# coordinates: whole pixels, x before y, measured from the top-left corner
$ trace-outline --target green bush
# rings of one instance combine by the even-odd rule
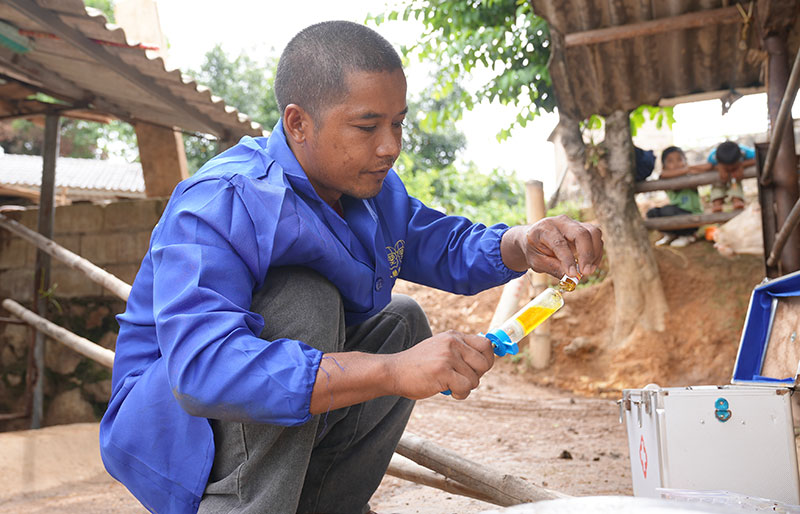
[[[411,171],[409,166],[401,166],[400,175],[410,195],[415,197],[430,207],[440,210],[448,214],[464,216],[473,221],[489,225],[499,223],[513,225],[525,222],[524,190],[522,185],[512,173],[497,169],[485,173],[478,171],[474,163],[468,163],[459,168],[452,164],[438,169]],[[410,159],[406,155],[400,159]]]

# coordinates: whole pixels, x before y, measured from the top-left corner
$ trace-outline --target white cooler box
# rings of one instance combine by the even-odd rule
[[[666,388],[650,385],[642,389],[625,389],[620,404],[620,421],[626,420],[634,496],[660,497],[659,488],[699,490],[720,490],[775,500],[794,505],[800,504],[800,484],[792,409],[800,357],[800,271],[756,286],[752,294],[739,348],[731,385]]]

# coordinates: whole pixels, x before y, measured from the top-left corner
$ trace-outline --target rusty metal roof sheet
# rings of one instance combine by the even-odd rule
[[[167,71],[163,59],[148,57],[147,50],[127,40],[123,30],[107,23],[103,15],[89,15],[81,0],[3,0],[0,4],[0,20],[18,29],[28,40],[32,50],[19,54],[0,44],[0,73],[46,92],[57,98],[67,98],[82,108],[84,104],[100,111],[112,114],[126,121],[142,121],[167,127],[175,127],[187,131],[214,135],[224,140],[235,140],[244,135],[262,135],[262,128],[212,94],[208,89],[183,76],[178,70]]]
[[[762,67],[763,57],[754,15],[742,40],[743,18],[735,3],[721,0],[531,0],[534,12],[548,22],[553,40],[564,51],[565,69],[557,69],[551,65],[551,74],[558,98],[559,108],[581,118],[594,114],[607,115],[616,110],[631,110],[643,104],[655,105],[663,99],[703,92],[763,85]],[[743,10],[747,15],[749,2],[743,2]],[[680,27],[670,25],[680,16]]]
[[[94,159],[82,159],[59,157],[56,166],[55,184],[58,191],[66,193],[67,195],[117,197],[145,197],[145,188],[141,164]],[[41,156],[0,153],[0,186],[30,186],[39,189],[41,182],[43,161]]]

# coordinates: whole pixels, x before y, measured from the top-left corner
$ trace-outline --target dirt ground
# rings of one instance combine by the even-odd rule
[[[417,403],[408,430],[502,473],[519,476],[538,485],[573,495],[630,495],[632,491],[625,428],[619,424],[616,400],[624,387],[641,387],[652,381],[662,386],[729,382],[750,292],[763,276],[762,259],[750,256],[722,257],[708,243],[700,242],[683,249],[659,248],[655,250],[670,310],[665,333],[637,335],[623,351],[608,350],[614,304],[613,277],[568,294],[565,307],[548,322],[553,351],[550,368],[538,372],[528,368],[525,358],[501,358],[468,400],[460,402],[440,395]],[[145,512],[124,488],[102,472],[93,477],[26,494],[4,495],[0,484],[0,511],[23,513],[63,512],[68,513]],[[456,296],[403,282],[396,290],[414,296],[427,311],[435,333],[450,328],[476,333],[486,329],[500,294],[499,288],[471,297]],[[387,476],[373,498],[372,508],[383,514],[450,513],[468,514],[490,509],[491,505]]]

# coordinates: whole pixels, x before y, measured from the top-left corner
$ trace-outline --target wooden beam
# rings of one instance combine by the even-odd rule
[[[68,25],[57,15],[29,0],[7,0],[11,5],[37,22],[43,25],[60,37],[73,45],[82,52],[143,90],[151,93],[167,105],[201,125],[207,127],[213,133],[222,139],[227,138],[228,130],[225,126],[215,121],[206,115],[188,106],[185,100],[175,95],[167,88],[156,83],[152,78],[145,75],[133,66],[127,65],[120,59],[112,54],[102,46],[98,45],[77,29]]]
[[[762,185],[769,185],[772,181],[772,173],[786,126],[792,117],[791,112],[794,101],[800,82],[800,49],[798,49],[793,65],[790,76],[782,97],[773,129],[770,135],[770,143],[760,181]]]
[[[652,180],[637,182],[635,185],[635,193],[639,193],[665,190],[677,190],[696,187],[702,185],[714,184],[719,183],[719,175],[717,171],[711,171],[703,173],[692,174],[671,178]],[[744,169],[744,178],[756,178],[756,173],[755,167],[751,166]]]
[[[741,22],[742,18],[735,6],[692,12],[679,15],[630,24],[583,31],[565,35],[565,48],[595,44],[657,34],[667,32],[697,28],[718,24],[729,24]]]
[[[39,197],[39,189],[7,185],[0,185],[0,195],[7,196],[15,196],[28,199],[38,203]]]
[[[731,89],[703,92],[667,98],[663,98],[659,100],[658,105],[663,107],[674,106],[681,104],[703,101],[718,99],[722,98],[730,93]],[[756,86],[754,87],[736,87],[735,91],[743,96],[764,93],[767,89],[763,86]]]
[[[56,73],[46,69],[29,59],[19,56],[0,46],[0,65],[5,65],[25,77],[7,77],[29,87],[58,99],[82,105],[91,105],[98,110],[112,114],[118,118],[125,121],[132,119],[131,114],[123,108],[89,91],[84,89],[67,79]]]
[[[668,231],[689,228],[696,228],[708,224],[723,223],[735,217],[743,211],[740,210],[729,212],[692,214],[654,218],[649,218],[644,220],[644,226],[648,229],[653,230]]]

